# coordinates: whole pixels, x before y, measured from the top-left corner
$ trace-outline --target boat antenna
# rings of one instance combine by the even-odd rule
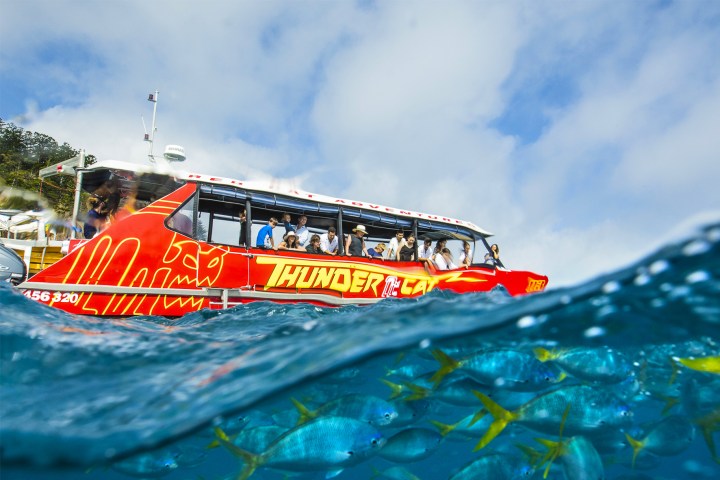
[[[151,131],[148,135],[147,130],[145,124],[144,119],[141,114],[141,117],[145,133],[144,136],[144,141],[148,142],[150,143],[148,156],[150,163],[155,163],[155,159],[153,153],[154,136],[156,131],[157,131],[156,120],[157,103],[159,92],[157,89],[155,92],[148,95],[148,101],[153,102],[153,107],[152,126]]]

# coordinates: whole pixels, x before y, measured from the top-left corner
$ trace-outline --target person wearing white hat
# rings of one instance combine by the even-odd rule
[[[357,225],[357,227],[353,229],[354,235],[349,235],[346,242],[345,249],[346,255],[351,256],[369,256],[365,245],[364,236],[368,233],[363,225]]]
[[[279,250],[291,250],[306,251],[299,243],[297,234],[293,231],[288,231],[285,235],[282,241],[277,248]]]

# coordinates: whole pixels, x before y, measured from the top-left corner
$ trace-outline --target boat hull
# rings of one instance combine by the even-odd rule
[[[168,218],[195,190],[194,184],[187,184],[178,190],[117,222],[93,239],[72,245],[69,254],[19,286],[27,297],[74,314],[112,317],[142,315],[180,316],[206,308],[219,309],[253,301],[305,303],[327,306],[374,303],[385,298],[413,298],[437,289],[463,293],[488,291],[502,284],[512,296],[544,290],[548,277],[529,272],[513,271],[482,265],[449,271],[432,271],[420,262],[394,262],[358,257],[318,255],[295,251],[280,251],[212,244],[196,240],[169,227]]]

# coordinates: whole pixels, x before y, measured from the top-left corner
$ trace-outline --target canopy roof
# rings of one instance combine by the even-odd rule
[[[140,200],[152,200],[151,196],[163,196],[178,187],[172,179],[196,182],[202,185],[201,192],[236,204],[249,198],[254,206],[281,211],[290,210],[332,218],[342,209],[343,220],[366,225],[372,235],[372,226],[385,229],[394,228],[409,230],[416,220],[419,236],[435,240],[443,238],[465,240],[473,240],[493,235],[470,222],[443,216],[418,212],[371,203],[327,196],[303,191],[277,182],[243,181],[192,173],[153,166],[116,161],[102,161],[83,169],[83,189],[92,192],[112,177],[119,178],[123,188],[130,189],[139,179],[137,195]]]

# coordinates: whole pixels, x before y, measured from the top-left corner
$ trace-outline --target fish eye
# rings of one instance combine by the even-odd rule
[[[390,419],[391,417],[392,416],[388,413],[385,413],[385,417],[386,419]]]
[[[376,446],[378,442],[377,439],[372,439],[371,443],[372,443],[373,446]]]

